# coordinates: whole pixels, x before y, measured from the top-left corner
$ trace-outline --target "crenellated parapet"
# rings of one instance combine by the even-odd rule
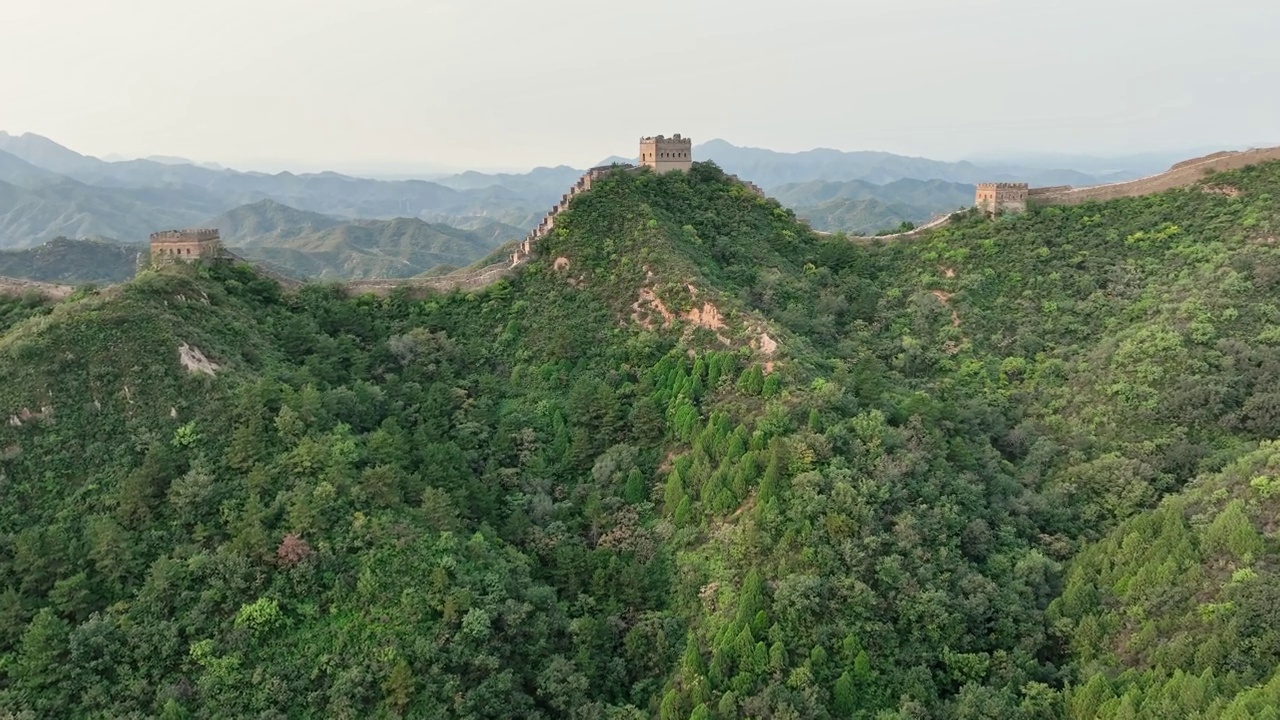
[[[187,229],[183,230],[170,230],[155,232],[150,235],[151,242],[192,241],[207,241],[219,239],[219,231],[216,229]]]
[[[981,183],[977,185],[975,200],[975,206],[987,213],[994,214],[1001,212],[1024,212],[1029,191],[1028,183],[1004,182],[995,183]]]
[[[516,250],[512,253],[510,267],[514,268],[524,262],[532,255],[534,244],[554,229],[556,217],[567,209],[574,197],[590,190],[593,184],[609,172],[618,169],[627,169],[634,166],[621,164],[617,165],[601,166],[592,168],[579,178],[561,198],[559,202],[549,211],[540,222],[517,246]]]
[[[753,182],[742,179],[736,175],[727,175],[730,179],[744,186],[750,192],[758,197],[764,198],[766,195],[763,189]]]
[[[642,166],[650,168],[659,173],[690,170],[692,165],[692,140],[676,134],[670,138],[661,135],[650,137],[641,137],[640,142],[640,162]]]
[[[179,230],[175,229],[156,232],[150,235],[150,249],[153,264],[162,264],[181,261],[188,262],[200,259],[209,259],[218,256],[221,245],[218,229],[191,229]]]

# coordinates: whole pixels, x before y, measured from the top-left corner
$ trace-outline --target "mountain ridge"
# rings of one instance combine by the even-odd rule
[[[219,230],[224,244],[250,259],[266,260],[297,276],[321,279],[407,278],[421,274],[438,265],[464,266],[488,253],[496,246],[521,234],[519,230],[494,225],[484,234],[413,218],[394,218],[386,220],[347,220],[295,209],[272,200],[237,207],[203,224]]]
[[[197,220],[266,198],[305,211],[349,218],[385,219],[408,215],[461,226],[491,220],[527,230],[539,221],[541,209],[552,203],[579,171],[565,166],[538,168],[523,174],[489,174],[473,172],[441,176],[432,181],[414,180],[380,181],[326,171],[309,173],[240,171],[178,162],[182,158],[141,159],[110,162],[77,153],[45,137],[29,133],[20,136],[0,135],[0,151],[75,181],[60,193],[26,195],[20,217],[4,218],[14,207],[0,208],[0,247],[30,246],[57,236],[86,234],[119,241],[142,241],[149,230]],[[1028,177],[1015,177],[1016,169],[993,170],[874,152],[813,151],[794,155],[734,146],[717,139],[698,147],[709,148],[708,159],[765,187],[812,180],[866,180],[882,184],[910,175],[970,182],[992,179],[1027,179],[1042,185],[1085,184],[1116,178],[1037,170]],[[79,222],[47,220],[43,226],[35,218],[55,218],[85,213]],[[794,207],[816,206],[819,202],[800,198]],[[45,176],[39,183],[58,184],[56,178]],[[21,187],[32,180],[29,168]]]

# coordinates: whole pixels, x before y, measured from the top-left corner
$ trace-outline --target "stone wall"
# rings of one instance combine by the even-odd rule
[[[1177,163],[1165,172],[1136,180],[1078,188],[1047,188],[1032,192],[1032,199],[1043,204],[1077,204],[1089,201],[1101,201],[1125,197],[1135,197],[1191,185],[1203,179],[1207,173],[1231,170],[1263,162],[1280,159],[1280,146],[1236,152],[1221,152]]]
[[[284,288],[289,289],[300,287],[304,282],[272,267],[264,262],[252,260],[239,255],[226,248],[221,248],[220,255],[224,258],[249,264],[261,275],[276,282]]]
[[[1066,185],[1061,186],[1052,186],[1046,187],[1030,188],[1028,194],[1028,199],[1033,200],[1043,196],[1051,195],[1072,189],[1072,186]]]
[[[629,168],[634,166],[618,164],[620,165],[598,166],[587,171],[546,215],[535,229],[521,241],[511,256],[510,267],[514,268],[528,259],[532,254],[534,244],[554,229],[556,217],[567,209],[573,198],[579,194],[589,191],[594,182],[612,170]]]
[[[180,261],[188,262],[203,258],[212,258],[218,256],[220,249],[219,231],[215,229],[195,229],[193,230],[170,230],[153,233],[150,237],[150,251],[153,264],[162,264]]]
[[[863,244],[886,240],[901,240],[910,239],[948,223],[953,213],[948,212],[936,216],[924,224],[907,231],[882,235],[868,236],[847,235],[849,240]],[[813,230],[816,235],[829,236],[835,234],[829,231]],[[808,221],[802,218],[797,218],[798,221],[807,226],[809,225]]]
[[[505,262],[501,262],[480,269],[474,272],[465,274],[454,274],[430,278],[392,279],[377,279],[350,281],[344,284],[346,293],[353,296],[369,293],[380,296],[386,296],[401,288],[407,288],[411,291],[417,290],[443,293],[455,290],[472,290],[486,286],[511,273],[513,267]]]
[[[1026,205],[1029,189],[1027,183],[982,183],[977,186],[975,197],[975,206],[985,212],[993,214],[999,212],[1021,212],[1026,210]]]
[[[742,179],[735,175],[728,175],[729,178],[741,184],[758,197],[766,197],[764,190],[759,186],[752,182]]]

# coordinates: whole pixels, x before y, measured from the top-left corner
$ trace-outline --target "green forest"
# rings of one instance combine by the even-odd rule
[[[708,162],[687,173],[613,172],[575,199],[526,266],[481,291],[348,298],[338,285],[312,284],[287,293],[243,264],[194,264],[144,271],[122,287],[84,288],[56,306],[29,297],[0,303],[0,718],[573,718],[582,720],[1108,718],[1280,719],[1280,162],[1211,176],[1195,187],[1144,197],[990,217],[959,213],[948,226],[907,242],[816,235],[777,202],[756,196]]]

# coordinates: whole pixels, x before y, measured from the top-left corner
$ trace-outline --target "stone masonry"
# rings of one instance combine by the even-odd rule
[[[542,220],[519,244],[511,256],[509,267],[513,268],[523,263],[532,255],[535,244],[554,229],[557,216],[566,210],[574,197],[591,189],[593,183],[610,171],[634,168],[626,163],[592,168],[578,180]],[[640,141],[640,159],[642,167],[648,167],[659,173],[674,171],[689,171],[692,167],[692,140],[676,133],[671,139],[663,136],[642,137]],[[764,191],[753,183],[731,176],[757,196],[764,197]]]
[[[187,230],[170,230],[153,233],[150,237],[151,256],[153,264],[164,264],[174,262],[189,262],[199,259],[210,259],[218,256],[221,247],[219,231],[215,229],[189,229]]]
[[[1191,185],[1204,179],[1207,173],[1232,170],[1260,163],[1280,160],[1280,146],[1236,151],[1217,152],[1202,157],[1186,160],[1175,164],[1167,171],[1140,179],[1076,188],[1068,187],[1036,188],[1031,191],[1030,198],[1034,203],[1048,205],[1071,205],[1092,201],[1104,201],[1118,198],[1140,196]]]
[[[591,169],[581,177],[548,213],[534,230],[520,243],[512,254],[510,267],[514,268],[529,258],[533,251],[533,247],[536,242],[554,229],[556,217],[567,209],[572,199],[579,194],[586,192],[591,188],[594,182],[613,169],[626,169],[634,166],[618,164],[620,165],[599,166]]]
[[[1028,183],[982,183],[977,186],[975,204],[977,208],[989,214],[995,214],[1001,212],[1025,212],[1029,188]]]
[[[692,140],[677,133],[671,139],[660,135],[653,137],[642,137],[640,141],[640,162],[642,166],[651,168],[658,173],[674,171],[690,171],[692,164]]]

